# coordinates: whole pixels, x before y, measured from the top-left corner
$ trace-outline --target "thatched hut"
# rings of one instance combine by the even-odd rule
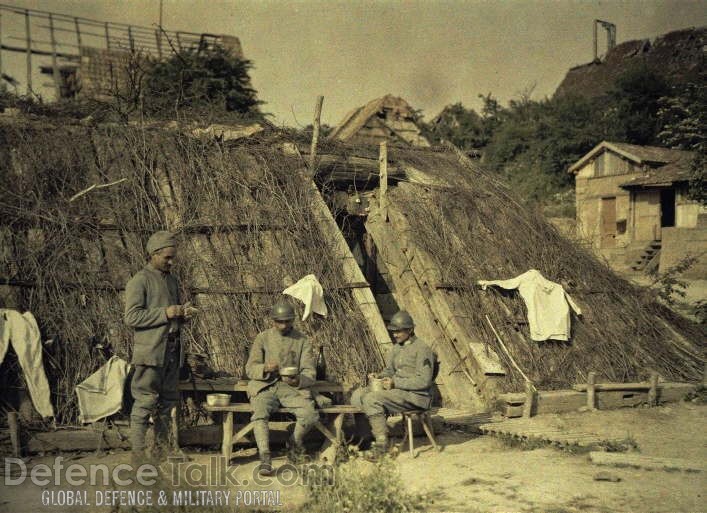
[[[674,316],[644,291],[618,278],[609,268],[562,236],[538,214],[521,203],[502,183],[453,151],[390,148],[387,215],[378,208],[378,167],[376,150],[329,141],[322,143],[315,174],[307,170],[306,143],[299,135],[269,130],[231,140],[183,129],[126,125],[87,126],[53,122],[12,120],[0,124],[0,300],[5,307],[33,311],[44,333],[60,334],[44,358],[57,412],[63,422],[76,419],[75,386],[102,363],[86,341],[97,338],[108,342],[119,356],[130,357],[131,336],[122,322],[121,291],[128,277],[145,263],[143,245],[150,232],[163,227],[177,232],[181,242],[180,277],[184,292],[203,312],[185,333],[190,350],[206,354],[212,367],[240,377],[252,337],[266,324],[266,308],[284,288],[305,274],[316,273],[325,290],[330,316],[301,325],[314,342],[325,347],[332,377],[354,384],[379,367],[390,344],[382,320],[397,307],[409,308],[418,321],[418,331],[440,354],[439,388],[444,403],[488,410],[500,392],[522,389],[523,378],[512,361],[541,388],[563,388],[582,379],[590,369],[613,381],[633,380],[656,370],[667,380],[700,380],[703,367],[701,328]],[[482,292],[474,285],[478,279],[512,277],[532,267],[565,286],[586,312],[582,319],[575,319],[570,343],[531,343],[522,301],[515,293]],[[73,197],[93,184],[123,181],[118,184]]]

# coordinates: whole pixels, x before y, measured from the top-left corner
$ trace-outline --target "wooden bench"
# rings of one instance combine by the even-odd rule
[[[248,403],[237,403],[226,406],[210,406],[204,402],[203,407],[207,412],[223,412],[223,430],[222,453],[228,465],[231,458],[233,445],[253,430],[255,422],[250,422],[234,434],[233,413],[253,413],[252,406]],[[340,445],[344,440],[342,427],[345,414],[363,413],[360,408],[350,405],[334,405],[320,408],[316,411],[326,414],[336,415],[333,421],[334,433],[320,421],[315,422],[314,427],[321,432],[332,445]],[[295,413],[294,409],[281,407],[275,412],[282,413]]]

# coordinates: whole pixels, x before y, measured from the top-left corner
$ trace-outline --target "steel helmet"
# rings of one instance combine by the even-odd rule
[[[294,320],[295,316],[295,312],[293,307],[287,301],[283,300],[279,300],[272,306],[271,311],[271,317],[273,320],[282,321]]]
[[[392,331],[396,331],[408,329],[414,329],[414,324],[413,319],[407,311],[401,310],[394,314],[390,321],[388,325],[388,330]]]

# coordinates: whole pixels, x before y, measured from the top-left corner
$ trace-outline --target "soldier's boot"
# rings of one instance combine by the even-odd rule
[[[369,422],[371,426],[371,430],[375,440],[368,454],[369,459],[376,459],[385,455],[388,449],[388,439],[387,424],[385,415],[374,415],[369,417]]]
[[[260,462],[257,468],[259,474],[265,476],[273,475],[273,470],[269,446],[269,430],[267,420],[259,420],[254,422],[254,435],[259,454]]]
[[[303,441],[304,437],[309,430],[301,424],[296,423],[292,434],[287,443],[288,449],[287,458],[293,463],[302,463],[306,458],[306,452]]]
[[[130,435],[132,451],[131,456],[131,464],[134,470],[138,468],[141,465],[147,463],[154,463],[151,459],[149,454],[145,447],[145,442],[148,425],[137,419],[131,418],[130,431]]]

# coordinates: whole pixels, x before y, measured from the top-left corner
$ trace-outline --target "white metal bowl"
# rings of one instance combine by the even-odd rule
[[[281,376],[295,376],[299,373],[299,369],[297,367],[293,366],[287,366],[289,367],[285,367],[281,368],[279,372]]]
[[[213,394],[207,394],[206,398],[208,406],[229,406],[231,398],[230,394],[215,393]]]

